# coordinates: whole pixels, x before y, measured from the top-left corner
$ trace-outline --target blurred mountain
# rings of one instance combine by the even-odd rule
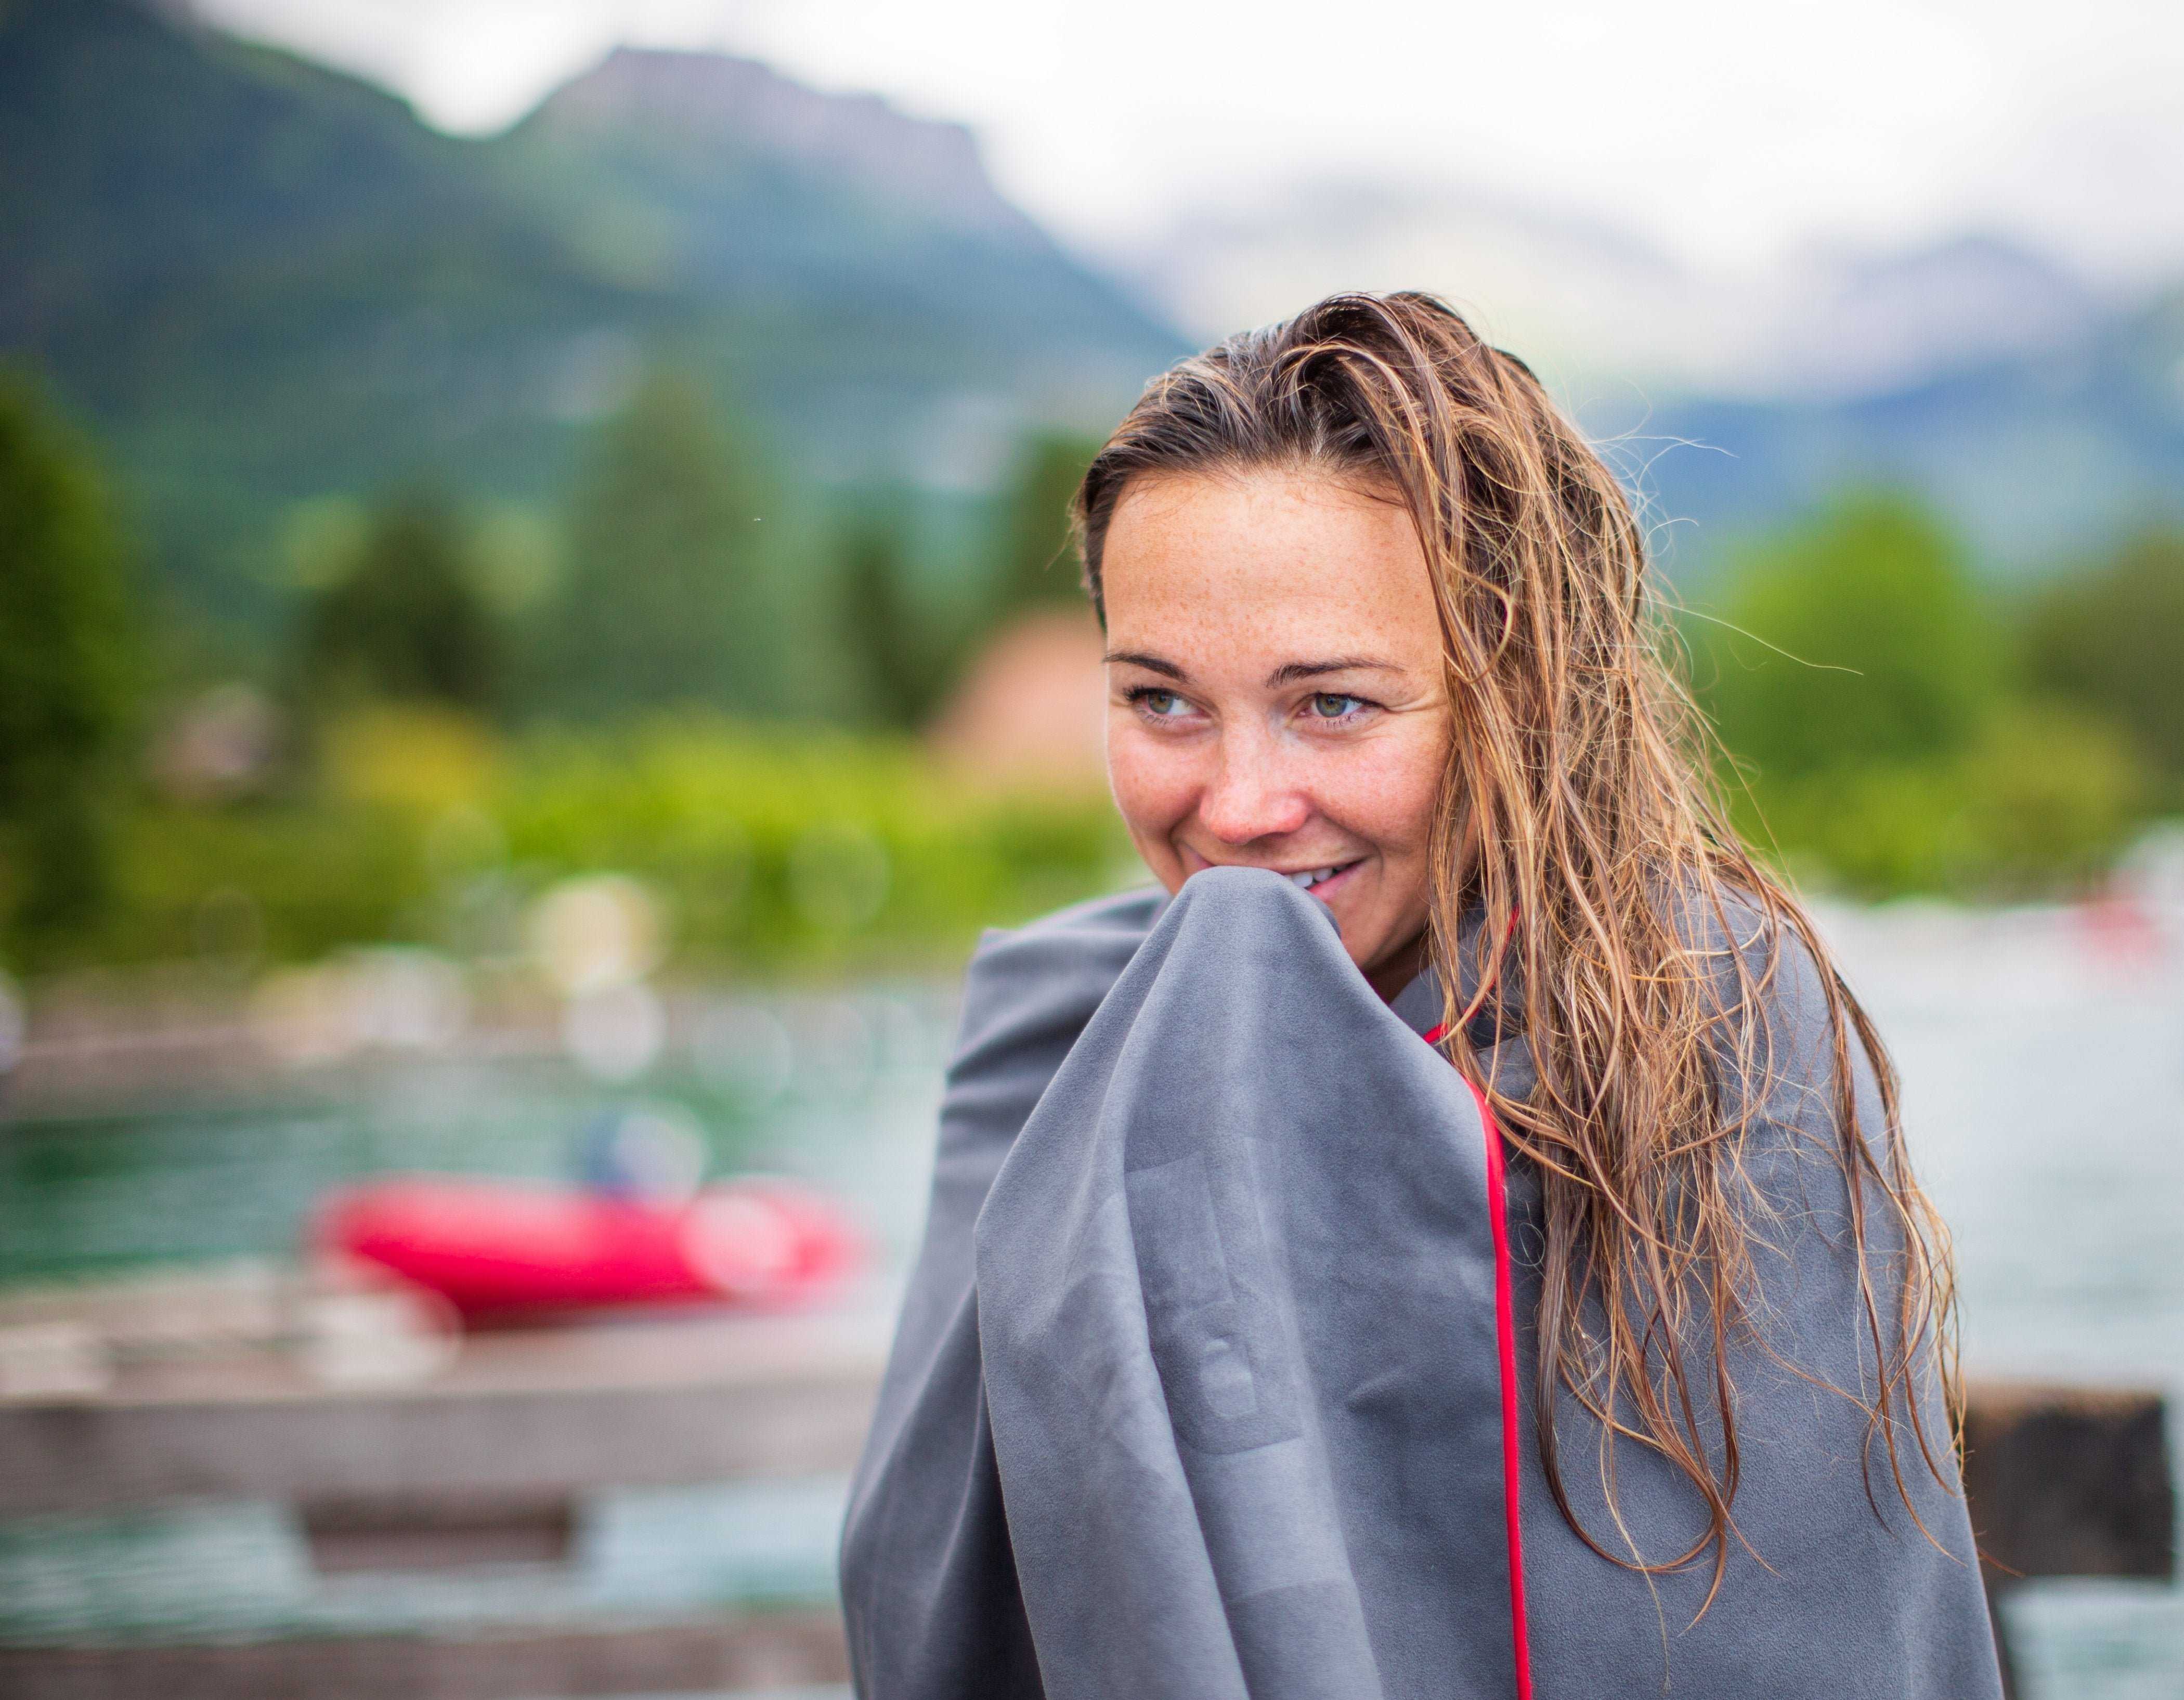
[[[1476,192],[1331,183],[1193,214],[1109,261],[1156,306],[1202,337],[1280,317],[1336,288],[1424,287],[1446,296],[1495,341],[1523,354],[1610,449],[1631,482],[1647,494],[1662,547],[1680,568],[1701,569],[1720,542],[1857,480],[1908,485],[1930,496],[1972,536],[1990,567],[2005,572],[2041,567],[2153,514],[2184,512],[2184,292],[2152,303],[2119,297],[2021,244],[1975,235],[1896,253],[1807,253],[1756,273],[1708,275],[1606,221]]]
[[[875,95],[821,93],[785,79],[755,62],[715,55],[622,49],[548,97],[521,127],[529,134],[587,153],[616,152],[625,164],[636,164],[627,186],[649,190],[661,174],[703,201],[723,199],[719,169],[724,162],[747,170],[759,159],[819,172],[869,197],[915,202],[923,218],[940,225],[1038,242],[1037,227],[997,193],[985,175],[974,138],[963,126],[906,118]]]
[[[694,306],[705,336],[688,349],[769,418],[790,420],[822,477],[900,475],[943,486],[985,483],[1028,420],[1106,425],[1150,375],[1184,350],[1173,331],[1074,261],[993,187],[967,128],[905,117],[873,96],[818,94],[749,61],[720,55],[622,50],[560,91],[491,149],[496,169],[566,242],[642,294],[666,294]]]
[[[1850,483],[1897,486],[1923,493],[1963,529],[1988,571],[2014,577],[2086,557],[2124,531],[2151,521],[2184,519],[2184,290],[2144,306],[2107,312],[2052,342],[1977,357],[1970,350],[1925,376],[1853,392],[1672,399],[1644,411],[1606,395],[1583,415],[1597,434],[1629,434],[1614,451],[1646,493],[1668,558],[1700,568],[1739,532],[1764,527]]]
[[[538,500],[558,488],[577,428],[621,405],[648,365],[671,364],[755,421],[775,455],[808,475],[976,485],[990,476],[1023,425],[1108,419],[1181,345],[1164,325],[1069,257],[993,190],[967,131],[905,118],[875,98],[816,94],[750,63],[715,55],[619,52],[500,138],[462,142],[429,131],[404,103],[348,77],[196,27],[169,7],[114,0],[14,0],[0,18],[0,356],[37,364],[100,431],[186,603],[229,615],[268,612],[276,595],[248,564],[289,503],[423,475],[479,494]]]
[[[2046,256],[2000,238],[1974,234],[1903,252],[1807,256],[1781,269],[1754,292],[1767,305],[1740,387],[1777,393],[1857,397],[1912,386],[2012,358],[2042,358],[2088,351],[2100,334],[2109,306],[2090,285]]]
[[[1205,338],[1277,319],[1335,289],[1423,287],[1447,297],[1488,336],[1566,381],[1637,381],[1670,393],[1854,396],[1912,384],[1998,357],[2050,353],[2089,343],[2110,306],[2099,292],[2050,258],[1997,236],[1967,236],[1906,251],[1807,251],[1755,271],[1702,272],[1603,218],[1465,188],[1426,189],[1340,181],[1289,186],[1259,200],[1201,209],[1111,257],[1115,270],[1187,330]]]
[[[2017,244],[1976,236],[1903,253],[1806,254],[1758,275],[1702,274],[1608,220],[1475,192],[1310,184],[1192,216],[1112,259],[1131,292],[1074,260],[993,188],[969,131],[905,116],[875,97],[824,94],[725,55],[621,51],[558,91],[509,133],[479,142],[437,134],[395,97],[291,56],[229,40],[150,0],[0,0],[0,358],[36,364],[98,431],[182,606],[253,625],[283,606],[274,540],[295,503],[426,475],[464,494],[521,502],[557,500],[576,441],[660,365],[697,383],[799,479],[983,488],[1029,428],[1101,429],[1184,344],[1281,315],[1336,287],[1435,287],[1535,364],[1645,492],[1673,559],[1701,567],[1717,543],[1855,479],[1908,484],[1936,497],[2000,570],[2036,567],[2184,500],[2184,297],[2131,302]]]
[[[1427,190],[1363,181],[1333,181],[1292,185],[1254,200],[1231,201],[1190,214],[1108,258],[1112,267],[1194,336],[1207,342],[1244,326],[1274,321],[1336,290],[1424,288],[1446,297],[1491,340],[1521,351],[1541,371],[1599,372],[1601,350],[1613,349],[1616,375],[1685,375],[1702,384],[1725,377],[1732,369],[1725,355],[1743,333],[1727,335],[1723,314],[1741,310],[1736,293],[1711,301],[1691,275],[1641,237],[1597,219],[1558,214],[1519,200],[1468,189]]]

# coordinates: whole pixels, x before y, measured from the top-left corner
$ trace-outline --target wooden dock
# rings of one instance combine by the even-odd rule
[[[178,1502],[270,1502],[293,1508],[320,1575],[566,1560],[578,1504],[603,1490],[836,1475],[853,1464],[868,1417],[889,1329],[889,1295],[825,1315],[764,1318],[687,1315],[454,1337],[377,1299],[244,1281],[167,1300],[164,1323],[140,1294],[101,1321],[80,1295],[71,1325],[58,1298],[0,1303],[0,1519],[109,1514]],[[0,1643],[0,1692],[16,1700],[98,1700],[108,1696],[214,1700],[526,1700],[527,1697],[713,1692],[846,1681],[840,1625],[831,1606],[789,1602],[616,1624],[471,1623],[452,1633],[324,1636],[253,1642],[58,1639],[49,1644]],[[1986,1384],[1974,1391],[1965,1478],[1995,1591],[2050,1575],[2173,1576],[2175,1505],[2161,1399],[2152,1394]],[[77,1353],[77,1386],[34,1392],[39,1372],[66,1383],[69,1325],[109,1344],[106,1358]],[[310,1307],[345,1304],[350,1318],[330,1331]],[[12,1340],[18,1392],[4,1396]]]
[[[556,1697],[715,1694],[847,1682],[848,1674],[838,1614],[830,1609],[774,1609],[628,1629],[555,1633],[480,1631],[458,1639],[411,1636],[136,1646],[0,1647],[0,1692],[13,1700],[556,1700]]]
[[[187,1502],[270,1502],[292,1508],[319,1575],[567,1562],[579,1506],[598,1491],[840,1474],[853,1465],[867,1421],[891,1323],[889,1295],[816,1316],[673,1315],[437,1339],[376,1299],[247,1273],[240,1278],[0,1302],[0,1371],[67,1381],[70,1326],[109,1347],[74,1388],[0,1397],[0,1519],[96,1515]],[[792,1602],[601,1624],[467,1623],[459,1631],[148,1642],[127,1636],[0,1645],[0,1692],[13,1700],[535,1700],[545,1696],[725,1692],[847,1681],[839,1615],[829,1603]],[[310,1324],[348,1306],[334,1351]]]
[[[186,1498],[271,1500],[300,1505],[410,1501],[428,1507],[454,1497],[482,1504],[558,1503],[589,1489],[846,1470],[856,1456],[884,1358],[890,1318],[878,1308],[793,1317],[694,1316],[473,1335],[426,1378],[393,1385],[318,1381],[284,1353],[176,1359],[91,1393],[0,1403],[0,1517],[94,1510]]]

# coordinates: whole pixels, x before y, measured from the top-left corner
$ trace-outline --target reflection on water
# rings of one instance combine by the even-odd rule
[[[242,1091],[219,1092],[192,1081],[163,1101],[118,1112],[81,1103],[20,1104],[0,1125],[0,1283],[73,1276],[131,1264],[290,1254],[309,1204],[332,1184],[361,1175],[413,1169],[515,1178],[574,1180],[584,1165],[588,1136],[607,1114],[650,1113],[698,1132],[713,1174],[756,1169],[809,1178],[846,1192],[890,1250],[916,1231],[925,1143],[954,1019],[952,997],[943,988],[914,985],[801,997],[692,997],[675,1024],[685,1037],[640,1077],[615,1086],[554,1048],[507,1056],[380,1051],[368,1058],[252,1076]]]
[[[308,1201],[332,1181],[389,1169],[421,1168],[511,1175],[566,1175],[582,1131],[603,1109],[651,1101],[701,1130],[715,1171],[758,1166],[808,1177],[844,1193],[899,1264],[916,1231],[951,1002],[944,989],[897,986],[792,997],[716,997],[677,1008],[661,1059],[621,1088],[547,1057],[440,1056],[292,1072],[273,1087],[137,1112],[23,1113],[0,1128],[0,1281],[83,1272],[125,1262],[284,1253]],[[2100,929],[2064,910],[1990,914],[1900,908],[1824,918],[1902,1066],[1914,1155],[1954,1229],[1962,1269],[1967,1361],[1975,1373],[2151,1385],[2184,1397],[2184,928]],[[583,1508],[578,1563],[549,1575],[517,1567],[454,1581],[309,1575],[283,1511],[226,1506],[0,1528],[0,1636],[49,1632],[64,1623],[228,1634],[528,1614],[662,1611],[702,1599],[824,1594],[841,1486],[838,1480],[760,1490],[705,1488],[595,1496]],[[2184,1606],[2173,1589],[2137,1583],[2031,1584],[2011,1607],[2027,1689],[2042,1700],[2170,1700],[2184,1689]]]
[[[2042,910],[1986,914],[1903,907],[1825,916],[1852,981],[1892,1044],[1905,1081],[1905,1111],[1915,1158],[1954,1232],[1962,1285],[1966,1365],[1973,1374],[2157,1386],[2170,1394],[2172,1423],[2184,1391],[2184,929],[2102,925],[2077,911]],[[2133,1582],[2047,1581],[2017,1590],[2008,1613],[2025,1690],[2041,1700],[2172,1700],[2184,1690],[2184,1600],[2172,1586]]]
[[[569,1562],[482,1564],[428,1572],[321,1575],[314,1570],[303,1529],[287,1508],[267,1503],[191,1504],[103,1517],[19,1519],[0,1526],[0,1638],[44,1642],[87,1636],[159,1642],[445,1631],[475,1626],[624,1627],[682,1619],[695,1610],[743,1603],[804,1603],[833,1597],[834,1542],[844,1507],[845,1485],[838,1477],[691,1488],[622,1490],[592,1495],[582,1506]]]

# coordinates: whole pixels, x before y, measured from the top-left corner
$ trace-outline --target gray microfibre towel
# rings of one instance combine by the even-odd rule
[[[1104,1697],[1102,1700],[1459,1700],[1516,1694],[1485,1131],[1469,1088],[1418,1033],[1440,1014],[1430,975],[1386,1006],[1348,961],[1326,908],[1275,875],[1219,869],[1193,877],[1173,900],[1143,893],[1084,906],[984,943],[969,971],[961,1039],[944,1103],[931,1211],[844,1531],[842,1585],[855,1673],[866,1700]],[[1964,1508],[1900,1436],[1918,1529],[1858,1407],[1829,1387],[1871,1385],[1870,1345],[1860,1349],[1844,1181],[1820,1144],[1830,1127],[1820,986],[1809,961],[1786,952],[1761,1019],[1779,1082],[1746,1142],[1766,1339],[1731,1347],[1742,1464],[1728,1576],[1705,1614],[1706,1567],[1647,1578],[1590,1551],[1555,1508],[1539,1466],[1530,1407],[1540,1203],[1535,1179],[1513,1163],[1507,1197],[1519,1359],[1523,1561],[1532,1692],[1542,1697],[1997,1697],[2000,1686]],[[1611,1550],[1673,1557],[1702,1525],[1687,1482],[1635,1445],[1618,1445],[1609,1506],[1596,1424],[1563,1408],[1564,1479],[1581,1520]],[[1521,1097],[1531,1064],[1518,1037],[1493,1054],[1503,1087]],[[1861,1076],[1862,1119],[1877,1125],[1871,1078]]]

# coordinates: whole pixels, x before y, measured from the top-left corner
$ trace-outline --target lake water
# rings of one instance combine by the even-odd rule
[[[1954,1233],[1961,1281],[1965,1364],[1975,1374],[2155,1386],[2170,1396],[2172,1449],[2184,1383],[2184,931],[2158,910],[2152,930],[2098,928],[2077,912],[2039,910],[1984,914],[1901,907],[1825,915],[1851,978],[1892,1045],[1905,1082],[1905,1114],[1917,1162]],[[2184,1595],[2166,1585],[2091,1581],[2036,1583],[2018,1590],[2008,1609],[2025,1692],[2043,1700],[2170,1700],[2184,1692]]]
[[[285,1253],[309,1198],[333,1180],[394,1167],[541,1175],[564,1171],[572,1142],[597,1114],[640,1101],[700,1131],[716,1168],[760,1166],[811,1176],[850,1197],[895,1260],[915,1237],[951,1007],[944,987],[865,987],[844,996],[699,1000],[662,1058],[635,1085],[610,1091],[554,1059],[389,1058],[304,1072],[244,1093],[143,1108],[20,1114],[0,1123],[0,1281],[22,1281],[139,1263]],[[1901,907],[1824,914],[1849,974],[1897,1053],[1916,1160],[1953,1226],[1961,1268],[1966,1365],[1977,1374],[2148,1386],[2184,1395],[2184,911],[2152,911],[2152,925],[2102,927],[2069,910],[1969,911]],[[841,1483],[815,1481],[770,1488],[602,1496],[587,1508],[576,1564],[563,1571],[415,1581],[309,1576],[294,1531],[276,1507],[195,1507],[131,1519],[0,1523],[0,1638],[71,1632],[281,1634],[463,1620],[466,1614],[626,1614],[711,1598],[824,1594]],[[2167,1586],[2085,1582],[2028,1585],[2008,1608],[2026,1693],[2040,1700],[2172,1700],[2184,1691],[2184,1598]]]

